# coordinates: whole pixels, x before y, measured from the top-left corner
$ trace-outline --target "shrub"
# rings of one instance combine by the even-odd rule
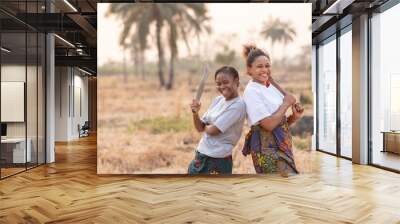
[[[310,140],[311,142],[311,136],[307,136],[303,137],[294,137],[293,140],[293,144],[296,149],[303,150],[309,150],[311,149],[311,145]]]
[[[313,100],[312,102],[312,96],[301,93],[300,98],[300,103],[304,105],[311,104],[312,104]]]
[[[313,116],[303,116],[302,118],[295,123],[290,127],[290,131],[293,136],[300,136],[311,135],[313,132]]]
[[[153,134],[159,134],[169,132],[178,132],[187,131],[191,129],[191,122],[187,117],[183,118],[171,117],[167,117],[159,116],[161,117],[150,118],[144,119],[133,123],[128,127],[128,131],[132,131],[135,127],[142,130],[148,130]]]

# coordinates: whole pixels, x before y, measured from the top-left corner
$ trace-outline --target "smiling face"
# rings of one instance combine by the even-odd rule
[[[247,73],[252,77],[253,81],[260,83],[265,85],[271,73],[271,64],[269,58],[263,55],[256,57],[255,59],[251,64],[250,66],[247,66]]]
[[[229,100],[234,98],[238,96],[238,92],[239,80],[238,78],[234,78],[232,75],[225,73],[221,72],[217,74],[215,78],[216,86],[217,90],[223,95],[226,100]]]

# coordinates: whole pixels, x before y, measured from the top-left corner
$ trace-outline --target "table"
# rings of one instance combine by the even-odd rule
[[[22,163],[31,162],[31,146],[32,142],[30,138],[27,138],[26,141],[28,143],[26,153],[25,150],[25,138],[7,138],[5,139],[1,139],[1,146],[2,144],[1,153],[2,159],[6,159],[6,163]]]
[[[380,132],[383,133],[383,151],[381,152],[390,152],[398,154],[400,154],[400,131],[384,131]]]

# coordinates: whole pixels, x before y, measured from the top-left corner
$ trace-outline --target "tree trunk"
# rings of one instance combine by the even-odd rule
[[[144,54],[145,55],[144,51],[140,51],[139,53],[140,57],[140,67],[142,79],[144,80],[146,79],[145,70],[145,58]]]
[[[123,54],[123,81],[125,85],[127,82],[127,73],[126,58],[126,51],[124,47]]]
[[[173,88],[174,76],[174,63],[176,55],[173,53],[171,53],[170,63],[169,72],[169,78],[168,82],[166,86],[166,89],[169,90]]]
[[[134,65],[134,76],[139,76],[139,60],[140,62],[139,55],[139,49],[136,47],[135,46],[132,52],[131,51],[132,55],[131,53],[133,59]]]
[[[285,67],[285,72],[286,74],[288,70],[287,66],[288,66],[286,58],[287,53],[286,55],[286,53],[287,47],[286,49],[287,44],[284,43],[282,49],[283,47],[282,62],[284,69]]]
[[[270,55],[270,59],[271,61],[273,57],[274,59],[274,53],[273,55],[274,50],[273,52],[274,44],[275,42],[271,40],[271,46],[269,54],[270,54],[269,57]]]
[[[162,25],[160,20],[158,19],[156,23],[156,37],[157,41],[158,57],[158,74],[161,88],[165,86],[164,73],[163,75],[164,61],[164,51],[161,45],[161,35]]]

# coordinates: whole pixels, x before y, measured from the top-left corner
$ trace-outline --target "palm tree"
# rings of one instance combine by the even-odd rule
[[[134,75],[138,76],[139,74],[139,66],[140,68],[139,61],[139,51],[140,49],[137,41],[132,40],[131,42],[131,46],[132,46],[130,50],[131,56],[132,60],[133,58],[134,68]]]
[[[270,40],[271,46],[271,54],[273,55],[272,51],[274,47],[274,43],[277,43],[282,42],[284,46],[288,43],[293,41],[295,36],[296,36],[296,32],[294,28],[292,26],[290,22],[284,22],[282,21],[278,18],[269,18],[269,20],[263,24],[263,26],[262,30],[260,34],[265,38]]]
[[[201,33],[204,32],[210,33],[211,31],[210,27],[205,23],[210,19],[207,15],[207,9],[203,3],[188,3],[174,4],[168,3],[170,4],[164,4],[164,14],[165,12],[168,28],[169,38],[168,38],[170,50],[170,56],[169,77],[168,81],[166,85],[166,89],[172,89],[174,81],[174,64],[178,54],[177,43],[181,37],[186,45],[186,46],[190,52],[190,47],[188,37],[193,34],[198,38]]]
[[[144,58],[144,52],[148,47],[147,40],[150,33],[150,27],[153,22],[157,23],[156,24],[157,45],[158,53],[158,74],[160,83],[160,87],[165,85],[165,81],[163,73],[164,61],[164,53],[163,49],[161,45],[161,31],[163,24],[163,20],[161,16],[160,10],[161,8],[159,4],[155,4],[137,3],[134,4],[130,3],[115,3],[110,5],[107,15],[114,14],[119,18],[122,19],[124,28],[121,34],[120,41],[120,45],[122,41],[122,43],[130,36],[132,28],[135,28],[134,35],[137,35],[137,39],[139,43],[140,49],[140,54],[142,59]],[[142,64],[145,60],[140,60]]]
[[[126,49],[124,46],[123,51],[123,76],[124,84],[128,83],[127,82],[127,77],[128,75],[126,61]]]
[[[203,23],[209,19],[206,15],[207,11],[203,3],[189,4],[190,3],[172,4],[165,4],[155,3],[151,4],[147,3],[137,3],[133,4],[125,3],[115,3],[109,8],[109,13],[115,13],[124,21],[124,28],[120,39],[126,39],[130,34],[132,27],[136,27],[136,31],[142,52],[142,56],[147,46],[147,39],[150,33],[151,26],[155,23],[156,31],[156,44],[158,52],[158,73],[160,84],[160,86],[166,86],[167,89],[171,89],[173,85],[174,71],[174,62],[178,54],[177,41],[182,37],[188,47],[188,35],[194,33],[197,35],[204,30],[209,31],[211,30]],[[162,36],[164,27],[167,27],[169,32],[168,37],[168,41],[171,53],[170,58],[170,62],[169,79],[166,85],[163,72],[165,62],[164,55],[164,49],[162,45]]]
[[[134,62],[134,74],[139,75],[140,72],[142,78],[144,81],[145,77],[145,51],[146,49],[141,47],[139,41],[139,35],[132,35],[132,37],[130,43],[128,44],[131,48],[131,56]]]

